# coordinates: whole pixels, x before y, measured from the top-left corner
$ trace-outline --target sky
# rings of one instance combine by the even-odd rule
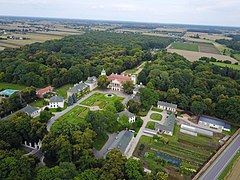
[[[126,21],[149,22],[163,23],[186,24],[212,25],[231,26],[235,26],[240,27],[240,0],[0,0],[0,15],[13,16],[49,17],[58,18],[90,19],[103,20],[117,20]]]

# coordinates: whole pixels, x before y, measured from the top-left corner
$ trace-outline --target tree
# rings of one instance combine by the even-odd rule
[[[120,100],[116,100],[114,103],[114,105],[118,113],[119,112],[124,111],[125,107],[121,101]]]
[[[123,84],[123,88],[124,92],[128,94],[132,94],[133,93],[134,85],[132,81],[127,81]]]
[[[41,111],[40,114],[40,122],[43,123],[47,123],[50,118],[51,120],[52,114],[52,113],[48,111],[44,110],[45,111]]]
[[[191,110],[194,114],[199,115],[204,113],[202,112],[205,112],[207,108],[205,104],[203,102],[197,101],[193,101],[193,103],[191,105]]]
[[[144,171],[143,165],[142,165],[140,161],[132,159],[131,157],[130,159],[128,159],[125,165],[125,171],[127,176],[129,180],[139,180],[143,179]]]
[[[168,174],[164,172],[159,172],[157,173],[155,178],[157,179],[155,180],[167,180],[168,178]]]
[[[102,88],[107,88],[107,87],[110,82],[108,79],[109,78],[105,75],[100,75],[98,78],[98,86]]]
[[[140,103],[132,99],[130,101],[129,99],[127,106],[128,106],[128,110],[133,113],[137,114],[140,110]]]
[[[158,97],[155,91],[151,89],[147,88],[142,88],[139,90],[140,94],[141,101],[143,108],[148,109],[158,101]]]
[[[129,122],[129,120],[127,116],[125,115],[121,115],[118,120],[119,124],[119,130],[128,129],[130,129],[131,125]]]
[[[100,179],[124,179],[124,174],[125,164],[127,160],[125,156],[122,155],[121,151],[114,149],[107,154],[106,160],[101,169],[101,172]]]

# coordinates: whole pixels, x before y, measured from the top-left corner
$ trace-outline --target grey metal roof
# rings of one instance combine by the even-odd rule
[[[125,131],[121,131],[117,136],[115,139],[115,140],[111,145],[109,148],[109,150],[114,149],[114,148],[119,150],[124,153],[126,150],[131,140],[134,136],[134,133],[129,131],[123,130]]]
[[[135,115],[130,112],[126,110],[125,111],[119,112],[118,115],[120,116],[125,115],[129,118],[131,118],[135,116]]]
[[[161,101],[158,101],[158,105],[165,106],[166,107],[175,108],[176,110],[177,106],[178,105],[174,104]]]
[[[172,114],[168,116],[165,120],[163,124],[155,123],[155,129],[160,129],[172,132],[174,131],[175,120],[175,116],[176,115]]]
[[[92,84],[96,82],[97,80],[98,79],[94,76],[90,77],[88,77],[88,78],[85,82],[85,83]]]
[[[227,124],[223,121],[219,120],[219,119],[206,116],[202,115],[201,117],[200,115],[199,121],[206,122],[207,123],[214,124],[219,126],[223,126],[225,128],[230,129],[231,127],[231,126]]]
[[[63,102],[64,100],[62,96],[55,96],[51,97],[49,102],[52,103],[59,102]]]
[[[71,88],[67,91],[73,93],[78,93],[87,88],[89,86],[87,84],[80,82],[80,83],[73,85],[75,86]]]
[[[38,108],[30,106],[31,105],[27,105],[27,106],[21,109],[20,111],[24,112],[30,115],[31,114],[38,110]]]

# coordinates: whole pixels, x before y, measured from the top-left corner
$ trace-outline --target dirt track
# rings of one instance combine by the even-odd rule
[[[209,58],[213,57],[217,59],[218,60],[225,61],[223,60],[228,60],[232,62],[232,63],[239,62],[233,58],[232,58],[228,56],[217,54],[207,53],[199,52],[195,52],[183,50],[171,49],[167,49],[168,52],[174,53],[174,52],[185,57],[187,59],[192,62],[198,60],[200,59],[198,58],[205,57],[209,57]]]
[[[239,169],[240,167],[240,159],[239,157],[236,163],[235,163],[232,169],[230,174],[228,175],[226,179],[229,180],[235,180],[239,178],[240,177],[240,173]]]

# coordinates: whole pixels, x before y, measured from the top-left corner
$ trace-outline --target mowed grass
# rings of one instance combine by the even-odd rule
[[[150,110],[158,112],[162,112],[164,110],[154,107]]]
[[[151,121],[149,121],[146,126],[146,128],[153,130],[155,129],[155,122]]]
[[[211,62],[212,64],[222,67],[227,67],[232,68],[236,70],[240,70],[240,65],[230,64],[223,63],[219,62]]]
[[[160,114],[155,113],[151,114],[150,118],[154,120],[161,121],[162,119],[162,115]]]
[[[96,135],[96,137],[93,143],[93,147],[97,150],[98,150],[98,151],[102,149],[102,148],[105,144],[109,138],[107,134],[106,133],[103,133]]]
[[[171,49],[174,49],[185,50],[198,52],[199,50],[198,45],[196,44],[190,43],[176,42],[171,44]]]
[[[67,90],[74,85],[70,84],[67,84],[67,85],[62,86],[58,88],[54,89],[54,93],[55,92],[61,96],[65,99],[67,98]]]
[[[17,90],[21,90],[27,87],[27,86],[20,85],[18,84],[14,84],[10,83],[0,82],[0,90],[3,89],[10,89]]]
[[[44,99],[39,99],[29,104],[32,106],[35,107],[40,107],[40,108],[45,106],[44,103]]]
[[[118,95],[115,95],[115,93],[113,97],[107,97],[106,94],[98,93],[94,93],[94,94],[82,102],[81,104],[88,106],[99,106],[101,109],[110,111],[115,112],[116,112],[116,110],[114,104],[115,101],[118,100],[122,101],[124,99],[120,97],[116,96]]]

